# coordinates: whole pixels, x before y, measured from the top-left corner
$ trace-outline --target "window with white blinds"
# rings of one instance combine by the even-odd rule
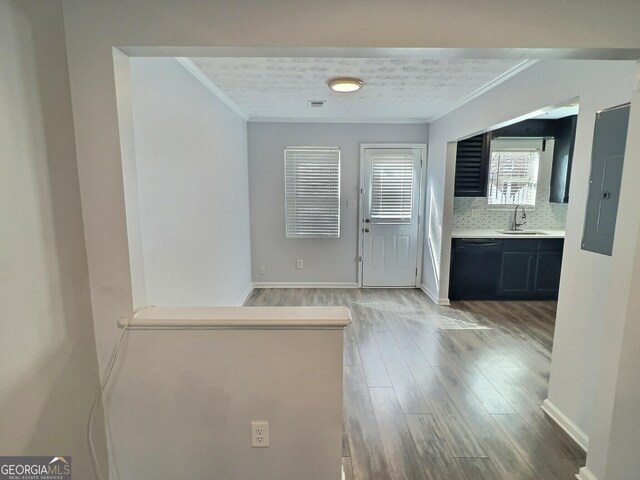
[[[371,205],[370,218],[372,223],[411,223],[412,212],[414,167],[414,157],[410,155],[377,155],[372,158],[371,187]]]
[[[285,152],[285,194],[286,238],[339,238],[340,234],[340,150],[336,148],[304,147],[286,147]]]
[[[514,140],[493,141],[489,168],[488,193],[488,205],[512,205],[535,206],[539,166],[541,154],[541,140],[537,142],[540,146],[531,146],[531,140],[526,145]]]

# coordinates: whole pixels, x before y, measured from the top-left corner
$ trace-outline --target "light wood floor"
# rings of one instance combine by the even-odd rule
[[[456,302],[450,307],[436,306],[418,289],[264,289],[254,291],[247,305],[347,305],[351,310],[353,322],[345,331],[344,368],[345,415],[343,441],[343,462],[348,480],[424,479],[457,480],[572,479],[584,462],[584,452],[540,410],[540,404],[546,398],[556,302]]]

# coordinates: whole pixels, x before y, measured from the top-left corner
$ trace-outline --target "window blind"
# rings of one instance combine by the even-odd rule
[[[414,160],[413,156],[405,155],[398,156],[373,156],[372,161],[371,190],[371,208],[370,217],[372,223],[410,223],[412,215]]]
[[[518,146],[513,140],[508,143],[504,140],[503,144],[496,142],[496,146],[492,148],[489,169],[488,205],[514,205],[535,206],[539,165],[541,153],[541,148]]]
[[[285,200],[286,238],[339,238],[340,234],[340,150],[336,148],[302,147],[286,147],[285,152]]]

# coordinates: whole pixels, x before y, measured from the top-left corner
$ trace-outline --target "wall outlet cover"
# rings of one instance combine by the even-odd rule
[[[297,259],[296,262],[296,268],[298,269],[302,269],[304,268],[304,264],[302,259]]]
[[[253,448],[265,448],[269,447],[270,438],[269,437],[269,421],[251,421],[251,440]]]

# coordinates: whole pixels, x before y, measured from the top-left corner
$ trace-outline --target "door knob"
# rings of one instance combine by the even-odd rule
[[[370,219],[366,218],[368,219],[365,219],[365,223],[368,223],[366,224],[370,223]]]
[[[370,230],[369,228],[365,228],[364,231],[368,233]]]

